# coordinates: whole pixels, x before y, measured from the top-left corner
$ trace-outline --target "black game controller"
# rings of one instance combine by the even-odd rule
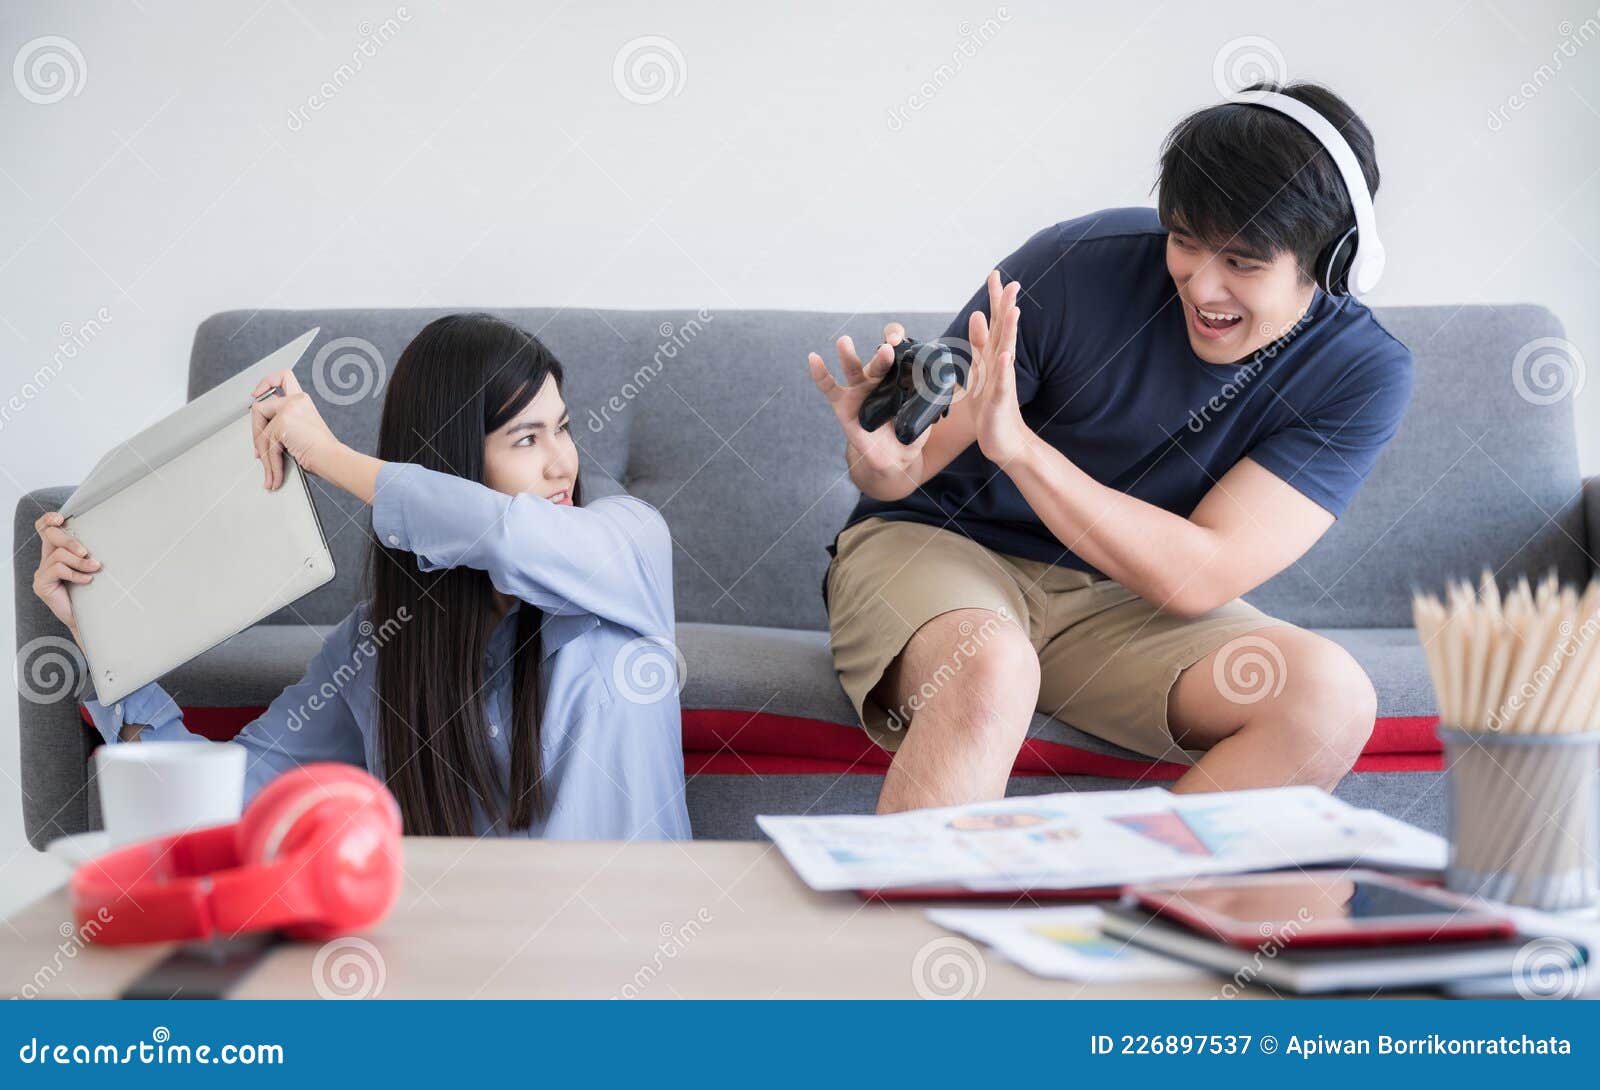
[[[905,337],[894,349],[894,358],[890,369],[878,386],[864,399],[859,412],[859,421],[864,430],[875,431],[892,418],[896,437],[903,445],[910,445],[935,422],[947,414],[962,376],[960,361],[950,347],[938,341],[923,343]]]

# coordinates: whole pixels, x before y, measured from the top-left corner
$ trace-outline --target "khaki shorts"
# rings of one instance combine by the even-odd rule
[[[1150,757],[1192,764],[1195,756],[1175,745],[1167,723],[1167,698],[1181,671],[1246,632],[1286,624],[1237,599],[1199,617],[1187,619],[1162,612],[1115,581],[1070,568],[993,552],[957,531],[873,517],[849,527],[840,535],[827,578],[831,644],[837,673],[868,734],[884,749],[896,750],[916,707],[889,710],[868,697],[912,636],[925,622],[954,609],[984,609],[1016,621],[1026,632],[1041,662],[1038,710],[1107,741]],[[963,654],[970,659],[992,629],[989,622],[974,626],[952,650],[952,674]]]

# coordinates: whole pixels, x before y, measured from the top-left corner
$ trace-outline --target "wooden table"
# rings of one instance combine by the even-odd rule
[[[1042,980],[990,955],[979,966],[955,966],[933,984],[913,978],[919,952],[948,934],[927,921],[920,905],[867,903],[847,893],[819,894],[804,886],[770,844],[743,842],[633,843],[405,838],[407,882],[390,917],[357,940],[280,944],[232,990],[236,998],[308,998],[350,992],[381,998],[909,998],[942,987],[986,998],[1208,998],[1217,992],[1221,979],[1111,986]],[[76,943],[64,886],[0,923],[0,996],[114,998],[171,952],[173,946],[101,947]]]

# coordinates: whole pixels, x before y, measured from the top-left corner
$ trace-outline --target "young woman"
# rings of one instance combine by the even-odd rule
[[[535,336],[487,314],[442,317],[425,327],[400,355],[387,389],[375,458],[339,442],[289,370],[265,378],[255,393],[283,389],[253,408],[256,454],[270,490],[284,483],[284,458],[372,506],[373,539],[366,559],[371,593],[327,637],[302,677],[235,738],[247,751],[247,798],[277,774],[305,762],[333,760],[358,764],[384,779],[399,801],[407,834],[606,838],[688,838],[676,679],[670,536],[658,512],[627,495],[579,502],[579,457],[568,427],[561,366]],[[153,682],[110,707],[90,699],[85,704],[107,744],[153,739],[204,740],[186,730],[172,698]],[[91,582],[100,565],[51,512],[37,521],[43,549],[34,590],[77,637],[66,584]],[[669,681],[644,688],[631,683],[654,659]]]

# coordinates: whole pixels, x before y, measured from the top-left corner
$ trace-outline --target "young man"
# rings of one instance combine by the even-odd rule
[[[847,436],[847,463],[863,497],[834,543],[825,589],[836,668],[871,737],[896,753],[879,801],[880,813],[1000,797],[1035,709],[1131,750],[1191,765],[1174,789],[1196,791],[1307,783],[1333,788],[1360,753],[1374,723],[1376,700],[1369,678],[1339,645],[1266,615],[1239,599],[1307,551],[1343,512],[1398,425],[1412,392],[1411,355],[1356,299],[1318,284],[1319,261],[1355,221],[1351,198],[1332,156],[1304,125],[1276,110],[1241,100],[1195,112],[1169,133],[1160,162],[1158,209],[1103,210],[1044,229],[1004,260],[945,334],[972,343],[965,395],[918,442],[903,447],[887,425],[869,434],[858,425],[858,407],[892,362],[886,344],[863,366],[848,337],[838,341],[843,385],[814,352],[809,367]],[[1301,83],[1282,89],[1339,130],[1373,194],[1380,182],[1371,133],[1346,103],[1325,88]],[[887,345],[904,336],[891,322]]]

